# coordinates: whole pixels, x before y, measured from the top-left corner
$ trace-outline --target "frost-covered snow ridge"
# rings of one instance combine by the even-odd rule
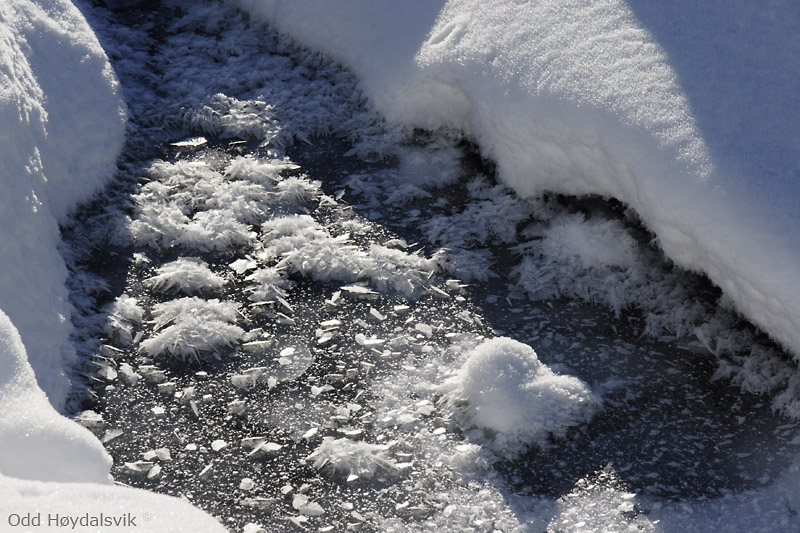
[[[796,221],[800,196],[800,110],[793,100],[800,89],[800,41],[795,30],[800,23],[800,9],[793,1],[755,7],[748,2],[660,3],[619,0],[521,3],[508,0],[423,0],[401,3],[361,0],[335,6],[324,1],[235,0],[238,5],[304,44],[325,52],[354,69],[371,104],[390,121],[412,127],[461,129],[478,143],[483,154],[496,161],[500,179],[525,198],[549,191],[573,195],[594,194],[617,198],[634,209],[670,258],[683,267],[704,272],[734,303],[737,309],[800,358],[800,234]]]

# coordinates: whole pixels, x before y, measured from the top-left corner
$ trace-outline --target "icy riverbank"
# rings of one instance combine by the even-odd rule
[[[66,223],[68,213],[99,190],[114,173],[116,159],[124,143],[125,111],[118,84],[104,52],[78,9],[69,1],[53,0],[40,3],[11,1],[0,6],[0,177],[0,306],[19,330],[41,387],[56,407],[63,406],[70,384],[64,373],[65,367],[74,363],[74,352],[66,341],[71,331],[70,311],[65,284],[67,272],[57,248],[59,237],[58,223]]]

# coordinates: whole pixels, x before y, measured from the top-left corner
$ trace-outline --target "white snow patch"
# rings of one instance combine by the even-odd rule
[[[496,338],[484,342],[471,351],[466,361],[454,377],[444,384],[441,389],[455,409],[455,420],[465,429],[478,427],[488,431],[499,453],[513,457],[527,446],[545,445],[548,436],[564,437],[568,428],[588,423],[601,403],[584,382],[575,377],[556,374],[540,361],[532,348],[510,338]]]
[[[33,371],[28,362],[22,340],[8,317],[0,310],[0,411],[3,415],[0,419],[0,496],[5,510],[23,516],[29,513],[33,516],[45,509],[47,513],[67,516],[96,515],[103,513],[107,516],[131,514],[138,517],[136,531],[159,532],[179,532],[188,527],[196,531],[221,532],[226,531],[214,519],[183,501],[145,491],[114,486],[109,475],[112,460],[98,440],[86,429],[58,414],[37,384]],[[144,522],[145,512],[152,518]],[[43,513],[42,525],[47,520]]]
[[[56,247],[60,239],[58,226],[78,203],[90,199],[111,176],[124,141],[125,110],[118,85],[105,54],[80,11],[68,0],[48,0],[33,3],[19,0],[9,0],[0,7],[0,186],[0,306],[19,329],[40,385],[56,407],[62,407],[69,385],[64,369],[74,362],[74,351],[68,342],[71,326],[68,318],[71,311],[65,286],[67,271]]]

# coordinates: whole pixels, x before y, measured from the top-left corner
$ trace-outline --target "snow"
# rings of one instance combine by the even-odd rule
[[[467,247],[474,244],[499,243],[514,243],[517,239],[517,226],[532,215],[532,209],[526,202],[510,194],[507,188],[500,185],[492,187],[487,185],[484,179],[476,178],[467,187],[469,196],[477,201],[471,203],[460,213],[450,216],[441,215],[432,217],[422,225],[430,241],[445,243],[450,246]]]
[[[0,4],[0,221],[0,457],[0,496],[4,527],[17,519],[40,520],[41,527],[50,531],[53,517],[76,520],[93,517],[133,518],[119,531],[225,531],[213,518],[174,498],[112,485],[109,474],[111,459],[93,433],[56,412],[64,407],[70,385],[69,372],[76,359],[69,341],[71,308],[66,289],[67,269],[57,247],[60,241],[59,227],[80,202],[89,201],[112,176],[125,139],[126,111],[117,81],[106,56],[79,9],[68,0],[11,1]],[[117,321],[113,328],[123,341],[131,335],[130,325],[142,319],[134,300],[119,300],[110,310]],[[68,525],[76,531],[89,531],[88,527]],[[37,522],[19,525],[39,527]]]
[[[215,519],[179,499],[156,494],[144,490],[92,483],[58,483],[20,480],[0,475],[0,496],[3,500],[4,522],[10,524],[16,517],[38,519],[40,526],[22,531],[55,531],[66,530],[84,532],[110,530],[109,526],[119,522],[112,530],[121,531],[157,533],[195,531],[223,533],[227,531]],[[105,518],[118,522],[99,522]],[[106,525],[104,529],[98,529],[96,525]],[[61,520],[59,526],[55,526],[57,520]]]
[[[11,524],[12,516],[40,516],[42,525],[47,525],[49,516],[70,516],[77,519],[87,514],[94,516],[134,516],[133,526],[119,529],[126,531],[179,532],[188,527],[195,531],[225,531],[214,519],[179,500],[141,490],[112,486],[109,474],[111,458],[90,431],[67,419],[56,412],[37,383],[20,337],[7,315],[0,310],[0,411],[3,415],[0,419],[0,496],[3,522]],[[89,531],[89,528],[75,528],[76,531]]]
[[[125,111],[118,85],[107,59],[89,26],[72,3],[65,0],[50,0],[35,3],[13,0],[0,7],[0,186],[0,306],[19,329],[40,385],[55,406],[61,407],[69,387],[64,367],[73,362],[74,352],[68,345],[70,307],[64,285],[68,273],[56,248],[59,238],[58,223],[66,222],[66,216],[79,202],[89,199],[110,177],[124,139]]]
[[[499,453],[512,459],[527,447],[546,446],[548,436],[565,437],[567,429],[589,422],[601,403],[598,397],[577,377],[557,374],[541,362],[531,347],[512,339],[500,337],[483,342],[470,352],[465,362],[455,376],[442,386],[442,390],[454,408],[458,422],[465,430],[475,427],[488,430]]]
[[[0,312],[0,405],[0,451],[0,475],[32,480],[55,481],[107,482],[111,460],[95,437],[91,433],[56,413],[43,392],[37,384],[20,337],[7,315]]]
[[[245,180],[265,185],[269,185],[277,181],[276,176],[281,172],[287,170],[296,170],[300,168],[298,165],[294,164],[287,160],[263,160],[251,157],[238,157],[232,161],[226,169],[226,176],[238,179]]]
[[[422,231],[446,248],[427,258],[398,239],[365,247],[363,222],[301,215],[312,201],[332,207],[338,204],[278,151],[267,161],[250,158],[153,164],[127,227],[133,241],[163,251],[245,253],[222,278],[199,259],[185,258],[160,267],[148,282],[152,290],[212,295],[227,281],[243,282],[252,305],[184,297],[151,308],[155,332],[139,347],[148,355],[199,356],[236,347],[276,359],[231,377],[247,388],[278,367],[268,386],[298,378],[316,361],[317,347],[253,339],[269,337],[238,327],[258,307],[292,313],[290,272],[328,282],[369,283],[333,287],[325,310],[358,309],[364,319],[319,321],[318,345],[353,338],[369,359],[322,376],[345,391],[360,368],[383,376],[360,404],[334,405],[340,394],[331,384],[265,401],[270,424],[311,444],[330,428],[349,438],[324,437],[307,461],[347,483],[386,474],[425,494],[425,504],[397,500],[393,518],[370,517],[382,531],[440,530],[661,529],[708,530],[720,524],[747,524],[748,530],[793,528],[797,465],[765,489],[699,503],[650,502],[625,490],[610,468],[595,480],[583,480],[558,500],[517,494],[494,476],[491,451],[510,457],[588,422],[601,403],[586,383],[545,367],[531,347],[508,338],[463,341],[436,316],[419,316],[395,296],[453,299],[461,282],[448,280],[449,293],[433,285],[437,268],[471,281],[491,277],[492,255],[471,246],[531,239],[518,247],[524,258],[514,274],[520,288],[535,297],[573,296],[603,301],[616,311],[650,297],[662,286],[647,277],[653,266],[622,222],[566,214],[517,232],[536,206],[478,179],[469,186],[469,207],[451,217],[429,218]],[[797,66],[790,66],[766,88],[762,72],[796,56],[795,23],[791,7],[739,8],[650,6],[638,0],[514,5],[509,1],[413,2],[402,6],[359,0],[343,5],[238,0],[257,14],[270,16],[284,31],[347,62],[361,77],[369,101],[393,121],[408,126],[457,128],[471,136],[498,164],[501,180],[525,197],[547,190],[614,195],[634,207],[668,253],[682,265],[705,270],[743,311],[797,353],[796,231],[778,234],[797,203],[790,178],[796,170],[797,113],[784,95],[796,94]],[[56,250],[59,222],[109,176],[122,139],[123,109],[105,57],[74,6],[62,0],[29,5],[14,1],[1,9],[0,59],[0,75],[12,80],[0,94],[0,136],[0,303],[23,333],[22,340],[0,310],[0,496],[3,512],[137,515],[137,531],[224,531],[220,525],[185,502],[108,484],[109,459],[92,433],[56,414],[70,353],[61,351],[69,332],[63,262]],[[249,96],[188,96],[180,119],[200,133],[249,138],[280,148],[316,126],[286,127],[256,88]],[[387,202],[398,207],[431,195],[425,185],[443,186],[458,178],[458,150],[449,145],[429,150],[399,148],[396,181],[384,187]],[[107,306],[109,343],[137,344],[146,312],[125,294]],[[157,383],[159,392],[171,397],[176,387],[157,366],[121,363],[117,370],[124,383]],[[335,509],[324,506],[287,484],[297,526]],[[202,23],[213,41],[228,22],[217,4],[199,8],[177,26]],[[143,477],[158,477],[171,452],[161,447],[124,466]],[[191,60],[163,78],[165,93],[192,83]],[[110,441],[121,435],[96,413],[76,417]],[[237,58],[249,42],[225,36],[211,52]],[[277,456],[284,446],[256,436],[250,456]],[[241,66],[269,79],[282,68],[249,62]],[[254,399],[228,402],[230,413],[241,413],[265,403]],[[67,68],[61,51],[80,47],[80,65]],[[194,386],[174,396],[198,413]],[[310,124],[316,122],[305,101],[284,90]],[[715,16],[727,31],[712,35],[700,29]],[[172,144],[187,151],[208,141],[194,136]],[[710,351],[719,351],[740,337],[706,340]],[[222,455],[234,447],[215,435],[210,449]],[[410,315],[404,328],[387,328],[397,314]],[[691,321],[661,317],[661,323],[693,328]],[[198,476],[210,480],[220,468],[208,463]],[[380,430],[378,443],[351,440]],[[149,410],[163,421],[169,410],[157,405]],[[265,508],[273,503],[258,496],[246,501]],[[471,325],[481,319],[465,311],[458,316]],[[753,176],[772,176],[761,190]],[[440,347],[440,338],[454,339],[451,348]],[[643,500],[650,514],[634,511]]]
[[[800,10],[794,3],[773,3],[757,8],[744,1],[658,4],[620,0],[520,3],[507,0],[480,2],[475,0],[421,1],[402,4],[363,0],[335,6],[323,1],[236,0],[235,4],[303,44],[326,53],[353,69],[370,104],[390,121],[411,128],[456,128],[477,142],[483,154],[496,162],[500,180],[526,198],[550,191],[573,195],[593,194],[616,198],[634,209],[664,251],[678,265],[707,274],[741,312],[797,356],[800,347],[800,233],[797,229],[800,112],[792,101],[800,88],[799,39],[794,30],[800,22]]]
[[[619,222],[608,220],[587,220],[581,215],[573,215],[554,221],[543,235],[542,254],[560,262],[575,264],[577,268],[588,269],[592,268],[605,269],[624,269],[633,268],[636,264],[636,243],[632,237]]]

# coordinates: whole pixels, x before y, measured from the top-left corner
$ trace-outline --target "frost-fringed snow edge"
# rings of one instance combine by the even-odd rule
[[[489,3],[466,0],[415,3],[411,10],[385,2],[356,1],[335,8],[319,0],[290,3],[237,0],[245,10],[314,49],[324,51],[353,69],[369,102],[394,124],[432,129],[458,127],[478,143],[483,154],[497,162],[499,179],[527,198],[549,191],[572,195],[594,194],[616,198],[634,208],[666,254],[680,266],[706,273],[740,312],[800,358],[800,263],[796,214],[797,182],[787,173],[797,166],[796,150],[773,162],[753,149],[764,141],[736,121],[749,118],[750,108],[765,109],[776,116],[784,116],[771,80],[793,80],[779,85],[791,96],[797,68],[789,58],[797,57],[798,41],[783,34],[792,24],[773,25],[764,32],[780,53],[764,54],[760,43],[739,53],[734,31],[724,37],[696,31],[697,53],[711,64],[720,48],[729,50],[735,68],[751,78],[743,107],[740,90],[704,84],[706,73],[699,69],[683,87],[671,58],[637,15],[637,7],[613,0],[576,2],[565,8],[557,2],[519,3],[501,0]],[[737,29],[758,22],[746,2],[736,2],[735,7],[703,11],[691,24],[718,24]],[[685,88],[697,89],[712,112],[698,122],[691,104]],[[747,167],[748,155],[770,168],[778,178],[764,182],[764,169]],[[798,21],[798,12],[787,5],[774,10],[789,21]],[[798,121],[783,121],[785,138],[796,138]]]
[[[793,418],[800,418],[800,381],[787,355],[761,337],[754,328],[743,326],[734,306],[724,295],[716,301],[697,292],[698,281],[690,274],[665,262],[659,252],[638,242],[626,221],[576,215],[557,215],[528,226],[521,234],[528,241],[514,247],[522,257],[511,273],[512,279],[531,299],[539,300],[566,296],[607,306],[617,315],[633,311],[642,314],[641,334],[667,342],[678,343],[691,349],[707,351],[716,357],[719,366],[714,379],[729,379],[747,392],[773,395],[772,402],[775,409]]]
[[[555,199],[521,199],[505,186],[492,184],[485,176],[478,175],[466,183],[467,203],[463,209],[422,219],[419,225],[429,240],[445,247],[433,254],[442,269],[468,281],[494,276],[492,246],[507,247],[519,257],[518,262],[505,264],[514,287],[536,301],[567,297],[608,307],[618,317],[624,314],[642,317],[636,326],[640,334],[691,350],[711,353],[717,358],[719,366],[714,379],[729,379],[748,393],[772,394],[773,407],[792,418],[800,417],[800,380],[789,357],[751,326],[746,326],[725,294],[720,299],[705,288],[707,281],[672,264],[652,242],[652,235],[642,231],[640,222],[631,211],[586,213],[567,214]],[[387,202],[397,178],[385,172],[376,176],[354,176],[347,184],[373,205]],[[389,205],[405,205],[402,201]]]

